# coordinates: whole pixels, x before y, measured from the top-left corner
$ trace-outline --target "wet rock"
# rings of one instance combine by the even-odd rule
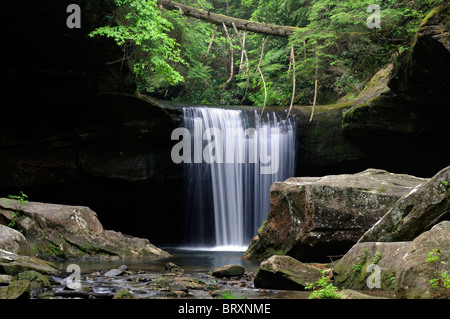
[[[29,271],[27,271],[19,273],[16,278],[18,280],[27,280],[30,282],[31,286],[30,285],[32,293],[36,292],[40,292],[42,289],[47,288],[51,288],[51,284],[49,279],[45,276],[40,273],[33,270]]]
[[[0,224],[0,248],[20,255],[31,255],[31,250],[27,241],[23,234],[16,230],[10,227]]]
[[[13,277],[9,275],[0,275],[0,286],[3,286],[11,284],[12,280]]]
[[[181,291],[188,292],[188,290],[186,286],[183,283],[179,282],[174,282],[169,284],[169,289],[172,291]]]
[[[245,268],[241,265],[226,265],[217,269],[216,269],[212,272],[212,276],[220,278],[224,278],[224,277],[228,278],[238,276],[242,276],[245,272]]]
[[[124,272],[128,271],[128,267],[125,265],[120,265],[122,266],[118,267],[118,269],[124,271]]]
[[[136,296],[127,289],[121,289],[114,295],[113,299],[139,299]]]
[[[109,259],[148,257],[167,257],[171,255],[154,246],[146,239],[133,237],[109,230],[104,230],[102,225],[98,219],[96,213],[87,207],[81,206],[72,206],[33,202],[28,202],[25,206],[20,206],[20,216],[15,219],[16,223],[23,229],[28,242],[33,248],[33,252],[41,258],[50,259],[55,258],[98,257]],[[0,215],[11,221],[13,211],[17,210],[14,200],[6,201],[0,198]]]
[[[167,278],[165,277],[161,277],[156,280],[157,287],[158,286],[160,288],[168,288],[169,286],[169,282]]]
[[[106,277],[113,277],[120,276],[125,273],[124,272],[122,269],[112,269],[108,271],[103,275]]]
[[[315,282],[321,278],[321,270],[317,268],[303,263],[289,256],[277,256],[275,255],[262,262],[254,280],[254,284],[255,288],[277,289],[298,290],[302,290],[310,284]]]
[[[362,172],[355,174],[333,175],[321,177],[308,177],[290,178],[283,182],[277,182],[272,185],[270,194],[271,208],[267,219],[258,231],[258,235],[254,237],[243,257],[245,259],[262,259],[275,255],[288,255],[305,262],[329,262],[328,255],[343,255],[359,240],[364,233],[383,217],[392,205],[405,194],[409,192],[415,187],[425,181],[424,179],[402,174],[393,174],[384,170],[368,169]]]
[[[5,288],[0,288],[0,299],[29,299],[30,297],[30,289],[31,285],[29,281],[27,280],[19,280],[13,282],[8,286]]]
[[[34,257],[18,255],[4,250],[0,249],[0,274],[16,275],[22,271],[31,270],[35,270],[38,272],[45,274],[57,274],[57,270],[55,266],[51,263]]]
[[[172,262],[167,262],[165,266],[165,270],[167,270],[171,272],[184,272],[184,270],[179,267],[179,266]]]

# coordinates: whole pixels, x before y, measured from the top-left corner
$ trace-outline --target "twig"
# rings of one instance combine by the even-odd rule
[[[295,54],[293,45],[291,45],[291,58],[290,60],[292,64],[293,76],[293,86],[291,102],[288,114],[287,115],[286,120],[288,119],[292,110],[295,96],[296,86],[296,81],[295,62]]]
[[[316,104],[317,99],[318,81],[318,62],[317,47],[315,57],[316,61],[315,72],[315,83],[314,98],[313,103],[311,116],[309,122],[310,124],[313,118]]]
[[[208,46],[207,51],[203,59],[202,66],[204,66],[206,62],[206,60],[208,56],[213,43],[214,38],[218,27],[216,26],[214,30],[213,34],[211,38],[211,40]],[[188,94],[188,96],[190,96],[194,88],[197,81],[197,79],[194,79],[194,81],[192,85]]]
[[[266,35],[263,42],[261,50],[261,54],[259,62],[257,69],[257,73],[259,71],[260,74],[263,82],[265,93],[264,103],[263,108],[261,113],[261,117],[263,114],[266,106],[267,96],[267,89],[263,74],[260,68],[262,61],[264,53],[264,49],[267,38],[267,35]]]
[[[226,26],[224,22],[222,22],[224,30],[225,30],[228,41],[229,41],[231,54],[231,72],[230,76],[226,82],[222,85],[221,84],[220,88],[223,88],[230,82],[234,75],[234,50],[232,42],[230,37]]]

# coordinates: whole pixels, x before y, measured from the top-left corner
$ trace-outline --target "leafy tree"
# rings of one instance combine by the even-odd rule
[[[184,80],[178,71],[175,70],[171,64],[184,62],[180,55],[179,45],[174,38],[170,37],[169,33],[173,26],[169,21],[162,16],[160,11],[157,7],[157,0],[115,0],[117,7],[113,15],[110,19],[110,25],[99,28],[90,33],[91,37],[98,35],[113,38],[118,45],[123,47],[124,51],[124,56],[123,60],[129,60],[133,68],[137,78],[139,87],[153,92],[153,86],[161,86],[166,82],[172,85],[176,84]]]
[[[281,25],[295,26],[299,28],[289,39],[270,36],[266,39],[262,34],[245,33],[245,46],[242,47],[245,32],[220,27],[185,16],[183,12],[163,10],[157,7],[157,0],[115,0],[117,8],[111,16],[109,25],[95,30],[90,34],[112,37],[124,50],[124,60],[133,66],[140,90],[157,96],[197,103],[218,104],[247,104],[262,105],[267,98],[267,105],[287,106],[291,103],[293,76],[291,46],[294,47],[296,69],[295,73],[296,87],[293,101],[298,104],[311,104],[317,99],[318,104],[331,103],[344,96],[348,99],[354,97],[380,68],[408,53],[412,41],[421,21],[433,7],[447,2],[443,0],[379,0],[381,12],[381,28],[367,28],[367,19],[371,13],[366,11],[372,0],[177,0],[183,4],[238,18]]]

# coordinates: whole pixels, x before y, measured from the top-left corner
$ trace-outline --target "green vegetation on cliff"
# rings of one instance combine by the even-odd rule
[[[400,1],[384,0],[374,7],[372,0],[345,1],[325,0],[179,0],[177,3],[206,11],[237,18],[284,26],[292,26],[298,29],[289,37],[268,36],[216,25],[194,18],[180,8],[176,11],[165,9],[163,1],[151,0],[115,0],[116,8],[110,13],[108,25],[95,30],[90,34],[111,37],[124,49],[123,63],[129,62],[134,70],[140,91],[159,97],[178,99],[195,103],[234,104],[272,105],[289,106],[293,97],[294,104],[311,105],[316,96],[318,104],[332,103],[345,95],[350,101],[358,94],[377,71],[409,50],[421,22],[433,8],[446,2],[442,0],[414,1]],[[293,95],[293,72],[295,72],[296,88]],[[291,46],[294,52],[292,57]]]

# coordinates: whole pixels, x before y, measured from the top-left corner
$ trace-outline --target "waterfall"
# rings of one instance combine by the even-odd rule
[[[246,111],[216,108],[196,107],[183,108],[184,116],[184,127],[189,131],[187,144],[191,150],[190,154],[183,154],[184,161],[186,234],[187,245],[201,247],[240,247],[247,246],[267,216],[270,209],[270,185],[276,181],[283,181],[288,178],[294,176],[296,141],[295,124],[292,115],[287,121],[278,119],[276,112],[266,112],[262,118],[256,111]]]

